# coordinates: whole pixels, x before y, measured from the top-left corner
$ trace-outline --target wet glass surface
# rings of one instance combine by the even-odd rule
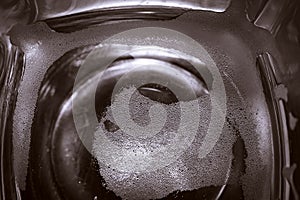
[[[39,14],[27,14],[23,16],[34,16],[23,21],[16,17],[12,20],[22,22],[14,26],[8,33],[9,37],[2,37],[1,52],[5,59],[1,60],[1,69],[0,82],[9,87],[1,87],[2,118],[1,123],[2,142],[7,141],[7,145],[1,147],[3,164],[2,175],[4,170],[13,172],[1,177],[2,188],[2,196],[13,196],[17,194],[24,199],[253,199],[268,199],[282,196],[286,199],[293,195],[297,196],[292,173],[294,160],[297,150],[293,150],[290,159],[290,147],[286,145],[289,139],[289,131],[295,131],[286,124],[296,114],[284,114],[291,109],[292,100],[287,103],[284,84],[289,88],[295,87],[297,78],[293,78],[294,82],[286,82],[285,70],[279,69],[288,61],[276,44],[282,40],[284,31],[292,28],[280,29],[273,24],[273,28],[264,27],[277,37],[272,37],[270,33],[258,27],[260,22],[271,24],[270,19],[261,7],[270,5],[261,1],[256,4],[248,3],[248,19],[244,13],[246,2],[232,1],[229,7],[229,1],[209,3],[205,1],[182,3],[170,6],[170,1],[142,1],[140,7],[135,7],[124,1],[117,10],[109,8],[117,6],[118,1],[113,5],[108,1],[101,1],[102,12],[93,9],[99,2],[89,2],[82,6],[80,1],[57,3],[38,1],[28,13],[38,8]],[[171,37],[141,37],[134,35],[130,38],[112,38],[113,45],[130,45],[135,44],[154,47],[150,52],[138,54],[134,57],[126,55],[115,60],[105,71],[95,70],[82,79],[77,90],[73,88],[78,71],[90,53],[101,43],[114,34],[140,27],[156,27],[175,30],[190,37],[202,45],[216,64],[225,86],[227,106],[225,121],[221,135],[216,145],[205,158],[198,158],[198,151],[209,127],[212,89],[209,82],[194,70],[189,61],[189,57],[176,58],[176,54],[161,54],[159,47],[171,50],[174,44],[189,49],[189,45]],[[156,170],[145,172],[127,170],[125,165],[108,165],[101,157],[101,141],[96,137],[83,142],[77,133],[72,104],[76,97],[82,103],[91,94],[96,84],[95,105],[84,106],[82,116],[91,109],[95,110],[99,125],[104,131],[104,135],[115,145],[134,152],[124,160],[132,160],[127,166],[136,166],[134,156],[140,155],[141,151],[148,155],[152,152],[171,143],[176,136],[171,133],[179,127],[181,103],[199,102],[200,124],[192,144],[173,161]],[[150,82],[139,87],[131,94],[129,86],[118,91],[118,95],[132,95],[129,104],[129,113],[135,123],[143,127],[151,123],[151,106],[158,105],[166,111],[156,115],[158,125],[162,120],[158,117],[166,115],[168,120],[158,134],[145,139],[132,134],[125,134],[114,116],[113,90],[120,78],[134,67],[141,68],[136,74],[127,80],[155,74],[170,82],[185,84],[195,92],[196,98],[178,99],[174,93],[166,86]],[[292,31],[289,42],[281,45],[297,51],[297,34]],[[112,148],[111,155],[117,157],[117,149]],[[297,62],[295,56],[290,55],[289,61]],[[26,25],[24,24],[34,19],[39,21]],[[143,66],[143,62],[153,66],[149,68]],[[297,93],[288,92],[289,98]],[[257,10],[263,11],[260,15],[255,14]],[[106,50],[109,56],[115,52]],[[7,159],[12,153],[14,159]],[[283,169],[284,176],[280,177]]]

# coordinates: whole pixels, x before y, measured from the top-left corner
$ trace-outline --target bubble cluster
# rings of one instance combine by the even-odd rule
[[[196,100],[200,106],[199,111],[201,124],[199,125],[196,137],[192,145],[188,147],[182,156],[169,165],[157,170],[143,173],[135,172],[129,173],[116,170],[113,166],[108,166],[104,163],[101,163],[101,154],[97,154],[97,149],[101,143],[95,133],[94,150],[96,157],[100,162],[100,173],[103,177],[107,185],[107,189],[113,191],[123,199],[157,199],[162,198],[177,190],[184,191],[192,190],[211,185],[222,185],[226,183],[228,178],[232,159],[231,147],[235,137],[231,135],[222,134],[220,141],[209,155],[203,159],[198,158],[198,150],[206,134],[209,125],[211,108],[209,95],[205,95],[200,97]],[[142,138],[135,138],[125,133],[120,129],[113,132],[106,130],[104,122],[109,121],[114,124],[115,123],[111,112],[111,106],[107,108],[106,116],[100,121],[100,128],[104,129],[107,137],[117,145],[121,146],[125,149],[134,152],[143,150],[148,157],[147,153],[166,145],[171,142],[178,127],[178,123],[180,119],[180,102],[167,105],[159,103],[166,109],[167,115],[167,122],[160,132],[151,138],[144,139]],[[132,114],[132,119],[141,125],[146,125],[149,121],[149,107],[158,103],[136,92],[131,98],[130,107]],[[180,142],[176,147],[180,149]],[[115,152],[111,152],[112,159]],[[159,158],[155,162],[162,162]],[[134,153],[129,156],[135,156]],[[129,160],[131,158],[124,158]]]

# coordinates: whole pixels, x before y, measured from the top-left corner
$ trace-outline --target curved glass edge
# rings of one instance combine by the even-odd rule
[[[175,19],[180,16],[186,12],[186,10],[179,8],[150,7],[122,7],[120,8],[112,8],[92,11],[69,15],[64,16],[55,18],[47,19],[45,21],[49,27],[57,32],[67,33],[76,31],[95,26],[104,24],[108,24],[116,22],[126,21],[149,20],[153,21],[156,20],[170,20]]]
[[[0,155],[0,199],[17,199],[17,191],[15,183],[15,178],[14,173],[12,151],[13,151],[12,138],[12,119],[14,111],[17,94],[18,87],[23,74],[24,68],[25,67],[24,60],[24,55],[22,51],[17,47],[11,44],[8,36],[1,35],[0,38]]]
[[[216,12],[223,12],[229,7],[231,0],[113,0],[115,1],[107,0],[89,0],[85,1],[81,0],[52,1],[48,0],[36,0],[37,8],[37,20],[43,20],[48,19],[90,11],[99,10],[111,8],[134,7],[147,7],[151,6],[158,7],[169,7],[186,9],[191,10],[200,10]]]
[[[292,149],[290,145],[290,137],[291,133],[288,127],[288,115],[289,115],[287,107],[287,89],[282,81],[281,75],[277,72],[278,68],[276,61],[270,53],[266,52],[259,55],[257,59],[257,64],[262,80],[262,82],[268,105],[270,111],[270,115],[272,122],[274,150],[274,157],[275,157],[273,165],[273,176],[271,179],[273,186],[271,193],[273,199],[282,199],[287,200],[291,198],[292,195],[295,200],[300,199],[295,185],[294,178],[294,172],[296,168],[297,164],[292,161],[291,157],[291,153]]]
[[[274,59],[272,56],[265,54],[269,61],[272,72],[277,82],[283,83],[286,88],[288,99],[278,104],[282,112],[284,112],[287,123],[288,140],[290,145],[290,154],[291,166],[282,166],[284,167],[282,172],[286,180],[292,184],[286,183],[291,189],[295,199],[299,199],[299,194],[295,192],[300,190],[300,153],[299,149],[300,135],[300,125],[299,121],[300,117],[300,106],[299,102],[300,92],[299,88],[300,80],[300,56],[300,5],[298,0],[288,0],[284,1],[280,0],[247,0],[246,13],[248,20],[256,26],[266,30],[275,38],[276,44],[281,55],[282,64],[274,66]]]

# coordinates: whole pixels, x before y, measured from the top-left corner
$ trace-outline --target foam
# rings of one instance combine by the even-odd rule
[[[114,191],[116,195],[122,197],[122,199],[157,199],[162,198],[177,190],[183,191],[196,189],[207,186],[214,185],[219,186],[226,183],[231,164],[232,154],[231,149],[235,137],[231,134],[222,134],[218,142],[211,152],[203,159],[198,158],[198,149],[203,139],[208,128],[211,109],[209,95],[205,95],[196,100],[199,102],[201,123],[198,129],[196,137],[192,144],[178,160],[176,160],[171,164],[155,171],[142,173],[134,173],[122,172],[114,169],[113,166],[107,166],[102,162],[101,154],[97,154],[97,147],[100,144],[96,134],[94,142],[94,152],[99,163],[100,167],[100,174],[105,180],[107,189]],[[106,136],[110,138],[114,143],[127,149],[136,149],[142,146],[146,152],[167,144],[173,139],[169,133],[177,129],[180,115],[180,102],[169,105],[161,104],[167,111],[168,119],[163,129],[156,135],[152,138],[144,139],[137,139],[123,133],[121,129],[112,133],[105,131]],[[130,106],[133,120],[142,125],[149,123],[149,117],[147,112],[152,104],[157,103],[137,93],[132,97]],[[107,108],[107,112],[100,124],[101,128],[106,129],[103,123],[106,119],[114,123],[111,111],[113,105]],[[224,131],[230,131],[225,128]]]

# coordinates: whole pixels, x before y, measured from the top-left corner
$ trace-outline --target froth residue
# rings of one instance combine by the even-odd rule
[[[209,125],[211,108],[209,95],[199,97],[197,100],[199,104],[201,122],[198,129],[197,134],[193,142],[179,158],[169,165],[161,168],[155,171],[141,173],[137,172],[128,173],[116,170],[113,166],[108,166],[102,162],[101,154],[97,154],[97,149],[100,144],[99,139],[95,134],[94,146],[94,153],[99,163],[101,176],[105,179],[107,189],[112,191],[123,199],[160,199],[175,191],[188,191],[212,185],[218,186],[223,185],[227,182],[231,166],[232,154],[232,146],[235,140],[235,135],[231,134],[229,127],[224,127],[223,133],[219,139],[219,141],[210,153],[203,159],[198,158],[198,150],[205,135]],[[171,141],[173,136],[169,133],[177,130],[180,118],[180,104],[185,102],[179,102],[168,105],[160,104],[166,109],[168,118],[164,126],[161,131],[151,138],[146,139],[134,138],[123,132],[115,123],[111,111],[113,104],[108,107],[105,117],[101,120],[100,125],[107,137],[116,144],[126,149],[134,150],[141,147],[148,151],[167,144]],[[158,103],[136,92],[131,99],[130,107],[132,119],[139,125],[145,125],[150,122],[148,112],[151,106]],[[113,132],[108,128],[107,121],[114,127]],[[111,152],[111,156],[114,157],[114,152]]]
[[[270,169],[267,165],[271,155],[267,148],[260,148],[261,144],[271,145],[271,141],[266,138],[262,138],[259,134],[262,129],[261,125],[254,123],[256,121],[265,121],[262,111],[253,112],[241,95],[233,82],[225,77],[224,82],[226,87],[227,97],[227,116],[223,131],[216,145],[213,149],[205,158],[201,159],[197,158],[197,150],[201,144],[209,125],[211,108],[209,95],[202,96],[197,99],[200,105],[201,121],[195,140],[182,156],[170,165],[155,171],[146,173],[125,173],[99,162],[100,168],[99,172],[106,182],[106,188],[114,192],[124,199],[160,199],[166,197],[171,194],[183,195],[187,192],[206,187],[227,185],[226,187],[234,187],[239,198],[252,199],[253,195],[258,199],[269,195],[267,191],[269,186],[266,181],[270,173]],[[142,146],[149,149],[158,147],[166,144],[173,138],[168,133],[178,128],[178,119],[180,115],[180,102],[168,105],[162,104],[167,111],[168,117],[166,124],[162,130],[156,135],[148,140],[140,140],[129,136],[122,132],[114,122],[111,112],[111,106],[107,108],[106,116],[101,120],[100,125],[105,131],[106,136],[117,144],[129,149],[138,146]],[[149,121],[148,111],[151,106],[157,103],[137,93],[132,97],[130,106],[132,119],[137,123],[141,125],[146,125]],[[107,130],[108,126],[103,123],[108,121],[114,127],[114,131]],[[97,138],[94,139],[94,150],[97,151]],[[257,188],[261,188],[260,192],[257,192]]]

